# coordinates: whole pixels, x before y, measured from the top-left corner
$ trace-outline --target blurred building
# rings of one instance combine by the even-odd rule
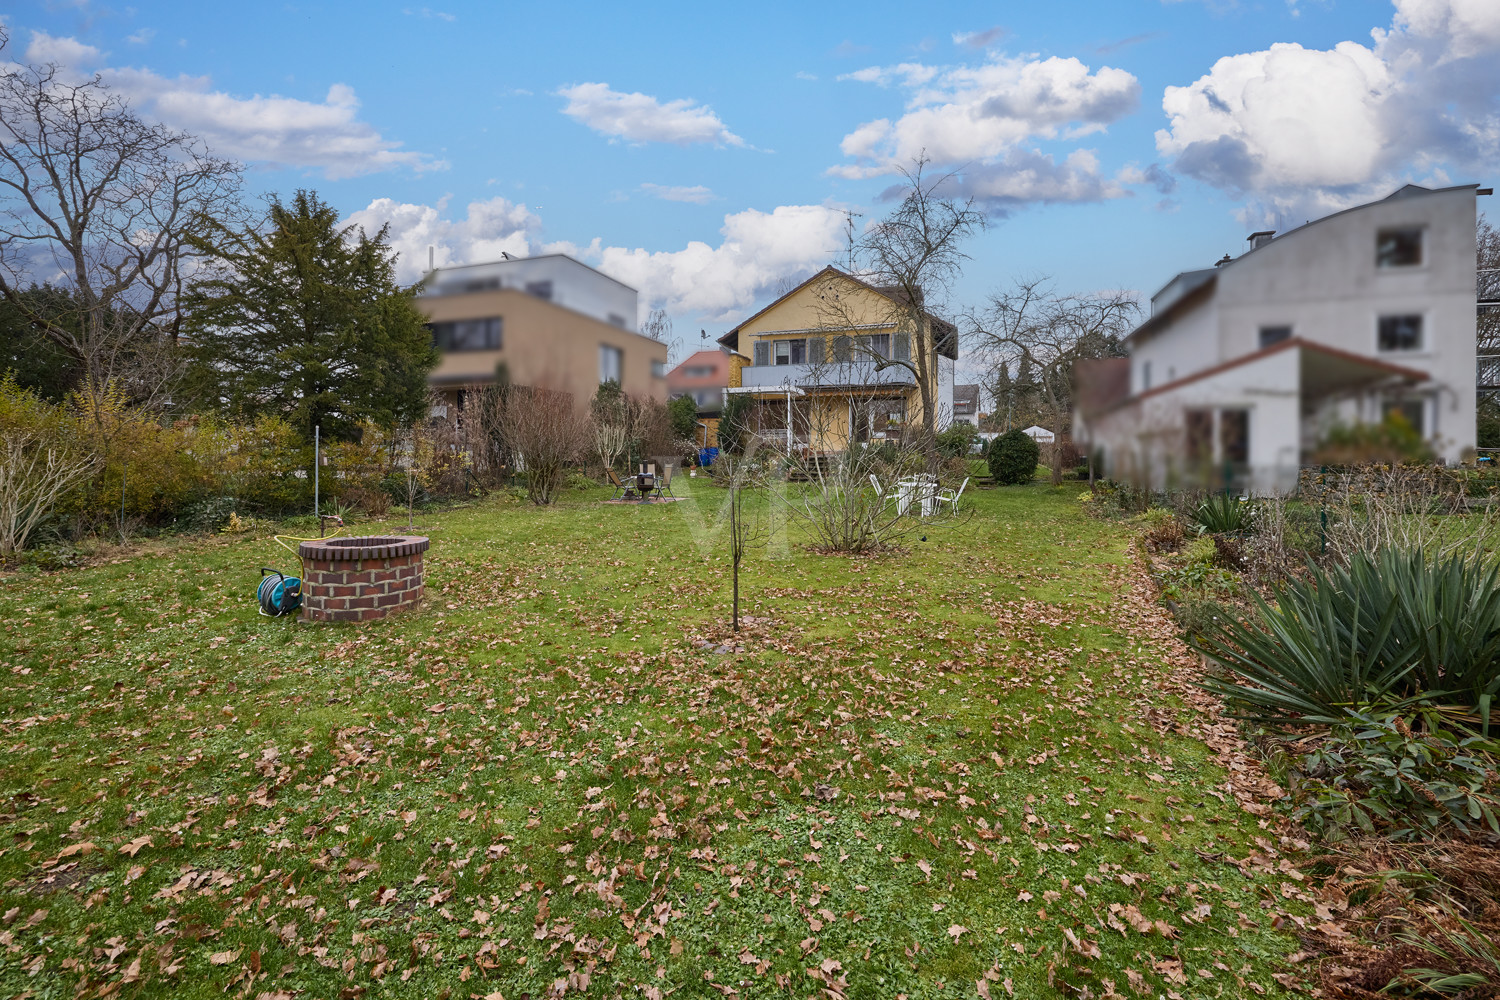
[[[1335,430],[1381,423],[1394,413],[1418,432],[1438,458],[1454,463],[1471,456],[1475,445],[1476,327],[1476,195],[1490,192],[1468,185],[1433,190],[1410,184],[1381,201],[1348,209],[1282,234],[1252,233],[1246,253],[1176,275],[1152,299],[1149,317],[1125,339],[1130,357],[1083,363],[1076,372],[1075,436],[1093,448],[1110,478],[1131,478],[1159,489],[1182,483],[1280,492],[1295,487],[1298,468],[1313,458]]]
[[[450,404],[462,407],[464,391],[501,381],[564,390],[585,406],[601,382],[614,379],[629,394],[666,400],[667,345],[636,332],[638,291],[564,254],[549,255],[437,269],[429,273],[419,300],[442,356],[429,381]]]
[[[670,400],[689,395],[695,401],[700,428],[697,443],[700,448],[717,447],[717,425],[723,409],[725,393],[729,377],[729,356],[722,349],[696,351],[667,374],[667,389]]]
[[[977,428],[979,424],[980,386],[976,384],[955,384],[952,388],[952,421],[967,423]]]

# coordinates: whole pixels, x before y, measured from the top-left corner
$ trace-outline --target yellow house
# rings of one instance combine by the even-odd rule
[[[935,429],[941,429],[951,416],[953,364],[957,356],[957,327],[923,310],[919,292],[914,307],[903,289],[877,287],[829,266],[733,328],[718,340],[730,351],[729,393],[747,395],[756,401],[748,428],[767,444],[812,454],[837,453],[856,443],[896,440],[924,427],[924,407],[933,407]]]

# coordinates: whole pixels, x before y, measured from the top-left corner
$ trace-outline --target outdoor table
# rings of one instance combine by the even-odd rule
[[[902,478],[897,484],[897,505],[898,515],[906,515],[914,499],[919,502],[921,516],[926,517],[932,515],[937,487],[936,477],[925,475]]]
[[[637,490],[641,497],[640,502],[649,502],[649,495],[656,487],[656,477],[648,473],[640,473],[636,477]]]

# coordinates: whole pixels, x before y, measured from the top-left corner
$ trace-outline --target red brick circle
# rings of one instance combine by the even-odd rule
[[[305,621],[370,621],[417,605],[423,595],[423,554],[430,544],[424,536],[369,536],[334,538],[302,541],[297,550],[304,563],[302,616]]]

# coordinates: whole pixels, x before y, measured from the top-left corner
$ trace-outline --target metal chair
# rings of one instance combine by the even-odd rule
[[[616,489],[615,493],[609,500],[628,500],[633,499],[638,495],[633,486],[628,486],[620,480],[612,468],[608,468],[606,472],[609,480]]]
[[[659,496],[667,497],[673,499],[677,499],[671,489],[671,484],[674,471],[674,463],[664,463],[662,476],[658,480],[658,486],[657,491]]]

